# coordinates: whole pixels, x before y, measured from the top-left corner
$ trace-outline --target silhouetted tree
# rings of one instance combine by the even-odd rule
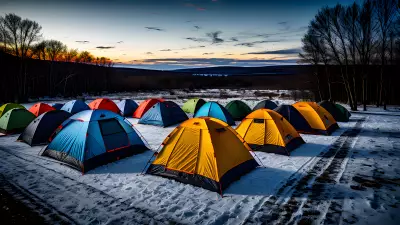
[[[396,4],[397,4],[396,0],[374,0],[374,7],[376,12],[376,16],[378,24],[378,28],[380,48],[380,52],[379,52],[381,64],[380,81],[378,85],[378,91],[379,97],[377,102],[377,106],[380,106],[384,101],[384,109],[386,109],[386,94],[385,83],[384,70],[387,59],[387,52],[389,48],[389,36],[392,31],[393,33],[393,23],[396,19]]]
[[[78,55],[78,50],[76,49],[68,49],[68,50],[64,52],[64,60],[67,62],[74,62],[76,58]]]
[[[9,47],[15,55],[20,58],[21,62],[20,68],[20,72],[15,77],[17,81],[19,94],[18,92],[19,98],[26,96],[27,86],[27,75],[24,66],[24,60],[27,56],[32,44],[37,41],[41,38],[41,31],[42,27],[36,22],[28,19],[24,19],[14,14],[7,14],[3,17],[2,15],[0,18],[1,29],[2,35],[3,40],[7,47]]]
[[[363,110],[366,111],[367,93],[367,85],[368,71],[367,67],[371,64],[372,50],[375,46],[376,43],[374,35],[374,31],[373,12],[373,5],[371,0],[366,0],[363,4],[360,13],[359,17],[357,21],[358,25],[356,26],[359,28],[360,32],[357,37],[356,43],[356,47],[360,62],[361,66],[362,88],[362,96]]]
[[[299,55],[300,59],[300,63],[308,63],[314,65],[314,77],[316,78],[318,91],[319,99],[322,100],[324,99],[321,93],[321,87],[318,66],[321,63],[320,46],[319,40],[313,32],[314,31],[310,30],[308,32],[302,39],[303,46],[302,49],[304,53],[300,53]]]
[[[47,43],[45,40],[35,44],[32,48],[32,58],[36,58],[40,60],[46,60],[46,49]]]
[[[303,40],[303,52],[307,59],[312,55],[308,46],[311,42],[304,42],[311,32],[318,41],[313,41],[313,43],[320,43],[320,50],[319,59],[326,65],[331,64],[339,66],[341,78],[347,95],[349,104],[352,110],[356,110],[358,101],[357,92],[359,83],[361,83],[363,108],[366,110],[367,95],[367,85],[368,69],[371,64],[379,64],[381,69],[377,84],[376,102],[379,107],[383,101],[386,110],[387,84],[385,73],[386,65],[395,64],[397,55],[397,48],[399,41],[399,29],[400,25],[399,16],[399,8],[396,8],[396,0],[365,0],[361,6],[355,2],[349,6],[345,6],[338,4],[333,7],[325,7],[320,10],[310,24],[308,31]],[[327,79],[328,85],[331,83],[328,74]],[[395,21],[399,21],[399,26],[396,25]],[[326,74],[330,73],[327,68]]]

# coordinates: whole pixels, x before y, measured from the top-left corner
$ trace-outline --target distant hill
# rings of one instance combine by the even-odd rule
[[[292,75],[298,73],[299,70],[303,69],[308,66],[294,65],[288,66],[276,66],[254,67],[239,67],[227,66],[215,67],[197,68],[183,69],[173,70],[176,72],[181,72],[195,74],[214,74],[237,75],[277,75],[281,74],[282,75]]]

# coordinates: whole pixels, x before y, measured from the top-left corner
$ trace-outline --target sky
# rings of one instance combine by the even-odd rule
[[[332,6],[337,3],[350,4],[351,0],[106,0],[0,0],[0,16],[9,13],[14,13],[22,17],[37,21],[42,27],[43,39],[55,39],[61,41],[70,48],[75,48],[81,51],[86,50],[97,56],[104,56],[113,60],[117,66],[124,66],[165,70],[196,67],[221,66],[259,66],[296,64],[301,47],[301,39],[305,32],[310,21],[322,6]]]

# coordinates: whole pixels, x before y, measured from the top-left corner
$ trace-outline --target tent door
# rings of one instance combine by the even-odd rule
[[[108,120],[104,120],[98,121],[102,135],[105,146],[107,151],[115,151],[129,146],[129,140],[127,135],[125,131],[121,125],[120,124],[118,120],[114,119],[106,119]]]

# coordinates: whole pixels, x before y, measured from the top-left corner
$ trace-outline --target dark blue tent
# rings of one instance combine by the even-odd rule
[[[282,115],[285,119],[289,121],[291,124],[297,131],[306,133],[310,133],[314,132],[314,131],[310,125],[300,112],[294,107],[291,105],[280,105],[274,110],[277,112]]]
[[[73,114],[86,110],[90,110],[90,107],[84,102],[80,100],[73,100],[64,104],[64,106],[60,109],[66,111]]]
[[[260,109],[269,109],[273,110],[277,107],[279,106],[274,102],[270,100],[264,100],[260,102],[253,108],[253,111]]]
[[[123,117],[108,110],[86,110],[76,114],[65,121],[56,131],[52,141],[41,154],[64,162],[74,168],[79,170],[83,173],[102,165],[142,152],[148,149],[139,135],[132,125]]]
[[[152,106],[142,117],[138,122],[140,124],[147,124],[165,127],[180,123],[188,119],[188,118],[185,112],[175,103],[171,101],[163,101],[165,102],[160,102]]]
[[[216,102],[209,102],[205,104],[195,113],[194,117],[212,117],[220,120],[226,123],[231,126],[236,124],[230,113],[223,106]]]
[[[31,146],[45,144],[49,143],[49,138],[58,127],[66,120],[73,115],[68,112],[60,110],[52,110],[54,111],[49,111],[41,115],[33,120],[26,128],[23,132],[18,138],[18,141],[24,142]]]
[[[50,105],[57,110],[59,110],[65,105],[61,103],[54,103]]]
[[[125,99],[125,100],[120,101],[117,105],[121,112],[121,113],[122,116],[126,116],[133,117],[133,114],[138,107],[138,104],[134,101],[129,99]]]

